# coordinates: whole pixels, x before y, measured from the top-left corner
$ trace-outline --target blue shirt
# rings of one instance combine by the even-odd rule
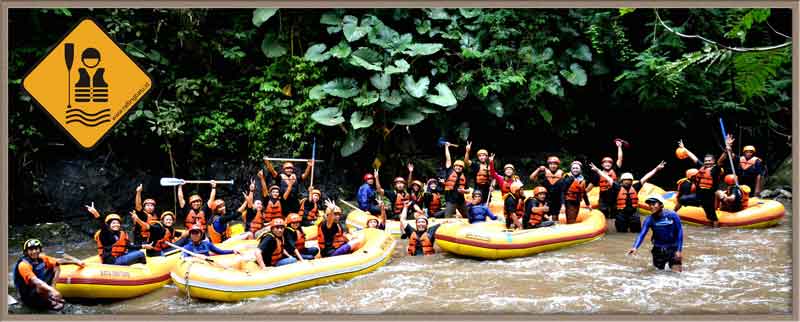
[[[376,202],[376,191],[373,187],[366,183],[362,184],[358,190],[357,197],[358,207],[363,211],[369,211],[371,206]]]
[[[197,244],[191,241],[182,247],[187,250],[201,255],[210,256],[210,252],[220,255],[232,254],[235,252],[232,250],[223,250],[218,248],[214,244],[207,240],[203,240]],[[184,252],[183,257],[192,256]]]
[[[653,230],[652,241],[655,247],[661,247],[665,248],[674,247],[679,251],[682,251],[683,237],[683,232],[679,216],[674,212],[670,210],[664,209],[658,217],[652,215],[647,217],[644,222],[642,229],[635,242],[633,247],[638,248],[642,245],[643,240],[649,229]]]
[[[497,216],[492,213],[487,206],[483,205],[473,205],[471,204],[467,206],[468,219],[470,224],[477,222],[483,222],[487,220],[487,216],[493,220],[497,220]]]

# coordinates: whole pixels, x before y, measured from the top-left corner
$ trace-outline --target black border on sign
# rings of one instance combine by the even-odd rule
[[[112,38],[106,29],[94,19],[90,17],[85,17],[81,19],[52,46],[45,55],[40,58],[33,67],[28,70],[23,78],[21,86],[24,92],[32,98],[32,99],[48,117],[52,121],[68,136],[71,141],[83,151],[87,152],[95,149],[108,135],[114,127],[134,109],[135,105],[141,102],[150,92],[154,86],[152,78],[143,67],[126,52],[119,45],[114,38]],[[125,113],[121,115],[113,125],[90,147],[85,147],[67,130],[65,126],[60,123],[25,87],[25,81],[34,70],[41,64],[43,60],[51,54],[65,39],[69,35],[82,23],[89,20],[103,32],[122,53],[140,69],[151,83],[149,87],[131,106]]]

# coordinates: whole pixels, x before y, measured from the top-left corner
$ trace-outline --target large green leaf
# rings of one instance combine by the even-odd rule
[[[369,91],[362,93],[362,95],[355,98],[354,99],[355,103],[359,106],[365,106],[370,105],[378,101],[379,97],[379,96],[378,92],[374,91]]]
[[[382,71],[381,63],[382,59],[380,54],[374,50],[366,47],[361,47],[350,54],[350,64],[362,67],[369,70]]]
[[[394,89],[390,91],[388,90],[382,90],[380,100],[392,106],[397,106],[401,104],[402,100],[402,98],[399,91],[395,89]]]
[[[553,55],[553,49],[548,47],[549,48],[546,48],[540,53],[534,50],[532,53],[532,63],[536,64],[541,63],[547,61],[551,59]]]
[[[334,11],[331,11],[324,13],[321,15],[320,22],[322,24],[336,26],[340,25],[342,21],[342,17],[338,12]]]
[[[258,8],[260,9],[255,9],[253,13],[252,22],[255,27],[259,27],[265,22],[269,20],[278,10],[278,8]]]
[[[570,70],[561,70],[560,73],[568,82],[574,85],[580,86],[584,86],[587,81],[587,74],[581,66],[576,63],[572,63],[570,66]]]
[[[360,111],[356,111],[351,115],[350,122],[353,128],[354,129],[367,128],[373,126],[373,116],[364,114]]]
[[[442,8],[432,8],[428,9],[424,9],[424,10],[427,14],[429,18],[436,20],[448,20],[450,19],[450,15]]]
[[[287,53],[287,49],[281,45],[278,41],[277,37],[273,34],[267,34],[263,40],[261,45],[261,49],[265,56],[269,58],[274,58],[282,56]]]
[[[427,101],[433,104],[446,107],[452,107],[456,105],[457,101],[455,97],[449,87],[444,83],[438,83],[435,88],[438,92],[438,95],[428,95]]]
[[[430,55],[435,53],[442,49],[443,45],[438,43],[415,43],[407,46],[403,53],[410,56],[419,56]]]
[[[348,78],[338,78],[328,82],[323,85],[322,88],[324,92],[330,95],[342,98],[349,98],[358,95],[359,91],[357,82],[355,80]]]
[[[552,115],[549,111],[545,109],[541,106],[540,107],[539,105],[538,110],[543,119],[549,124],[551,124],[552,119]]]
[[[312,87],[309,92],[309,98],[313,100],[319,100],[325,97],[326,93],[324,92],[323,87],[322,85],[317,85],[313,87]]]
[[[424,20],[420,21],[419,19],[416,19],[416,24],[415,22],[417,32],[420,34],[424,34],[430,31],[431,29],[431,24],[430,20]]]
[[[348,42],[353,42],[358,40],[365,36],[368,32],[370,28],[366,27],[358,26],[358,18],[350,15],[346,15],[342,20],[343,28],[344,35]]]
[[[592,54],[590,49],[587,45],[583,44],[579,44],[579,46],[575,49],[570,48],[566,50],[566,53],[575,58],[579,60],[586,61],[591,61],[592,59]]]
[[[335,126],[345,122],[345,120],[340,109],[336,107],[330,107],[328,108],[322,109],[312,113],[311,118],[318,123],[327,126]]]
[[[364,135],[363,131],[351,130],[348,134],[345,141],[340,150],[340,154],[344,157],[347,157],[357,152],[362,149],[366,141],[366,135]]]
[[[350,55],[351,51],[351,49],[347,42],[343,40],[336,46],[330,49],[329,52],[331,55],[337,58],[344,58]]]
[[[478,8],[459,8],[459,10],[460,14],[466,18],[472,18],[478,16],[482,13],[482,9]]]
[[[410,75],[405,75],[403,81],[405,90],[410,95],[416,98],[420,98],[426,94],[430,81],[427,77],[421,77],[418,81],[414,81],[413,77]]]
[[[326,49],[326,44],[315,44],[308,48],[304,56],[305,59],[310,61],[317,62],[321,62],[329,59],[331,55],[331,52],[323,53]]]
[[[404,125],[408,126],[411,125],[415,125],[419,123],[425,119],[425,115],[420,112],[410,108],[405,108],[400,111],[393,119],[392,117],[392,122],[399,125]]]
[[[422,106],[418,106],[419,111],[426,114],[435,114],[440,112],[440,110],[435,109],[425,105],[420,105]]]
[[[557,75],[552,75],[550,79],[546,82],[545,86],[545,90],[550,93],[554,95],[562,96],[563,98],[564,93],[563,88],[561,84],[561,82]]]
[[[391,28],[381,22],[372,27],[368,34],[369,42],[372,44],[379,46],[383,48],[391,48],[395,42],[399,40],[400,36],[398,32]]]
[[[504,109],[501,102],[497,100],[492,100],[487,106],[488,111],[493,114],[497,117],[499,118],[503,117],[504,113]]]
[[[384,90],[390,87],[391,83],[391,76],[388,74],[383,74],[375,73],[370,79],[371,84],[376,88],[380,90]]]
[[[386,66],[384,70],[387,75],[398,73],[404,73],[408,71],[410,67],[410,65],[403,59],[398,60],[394,61],[394,65],[392,65]]]

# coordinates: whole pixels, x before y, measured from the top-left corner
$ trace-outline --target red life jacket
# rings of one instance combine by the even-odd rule
[[[554,173],[552,173],[548,167],[545,171],[545,177],[547,181],[550,185],[555,185],[563,176],[563,172],[560,168]]]
[[[202,231],[205,232],[206,230],[206,223],[204,211],[202,210],[195,211],[194,209],[190,209],[184,222],[185,229],[189,229],[196,224],[200,226]]]
[[[745,156],[740,156],[740,161],[739,159],[740,166],[743,171],[747,170],[756,164],[756,162],[760,160],[760,159],[754,156],[749,160],[746,159]]]
[[[208,229],[207,230],[207,234],[209,239],[212,243],[216,244],[220,243],[229,238],[230,238],[231,234],[231,224],[227,225],[226,231],[221,233],[216,231],[217,230],[213,228],[213,225],[209,225]]]
[[[436,213],[440,210],[441,210],[441,197],[440,193],[436,192],[431,194],[431,200],[430,205],[428,205],[429,216],[430,215],[432,215]]]
[[[418,239],[421,239],[423,254],[426,256],[435,254],[435,252],[427,231],[423,233],[422,237],[417,237],[417,233],[415,230],[409,237],[409,242],[408,246],[407,251],[409,255],[414,256],[416,249],[416,244],[418,241]]]
[[[264,214],[261,212],[256,211],[255,215],[251,222],[250,223],[250,227],[249,231],[254,233],[263,228],[264,224]],[[247,211],[246,210],[242,212],[243,216],[243,221],[247,220],[246,219],[246,215]]]
[[[460,187],[461,188],[466,188],[466,177],[463,172],[459,174],[452,170],[451,173],[446,180],[444,186],[445,186],[444,190],[447,191],[456,190]]]
[[[118,257],[123,255],[127,252],[128,238],[128,234],[124,231],[120,231],[119,237],[115,243],[111,246],[111,255],[114,257]],[[98,230],[94,236],[97,246],[98,254],[102,260],[104,250],[104,246],[100,240],[100,236],[101,230]]]
[[[702,189],[709,189],[713,188],[713,184],[712,167],[701,167],[698,172],[697,176],[699,181],[699,187]]]
[[[621,185],[617,197],[617,206],[616,204],[618,210],[622,210],[626,208],[626,204],[627,198],[630,198],[632,207],[637,210],[638,206],[638,194],[636,190],[631,186],[629,190],[625,191],[627,190],[623,187]]]
[[[282,211],[282,207],[279,198],[274,201],[270,199],[267,202],[264,209],[264,221],[269,222],[276,218],[283,218]]]
[[[301,226],[300,228],[296,230],[291,227],[286,227],[286,229],[295,232],[297,237],[295,248],[302,252],[305,248],[305,235]]]
[[[396,192],[396,197],[393,203],[393,212],[395,215],[399,215],[401,213],[405,203],[407,201],[411,198],[410,197],[408,193],[400,192]]]
[[[283,239],[281,238],[276,237],[275,235],[270,232],[269,232],[263,235],[262,239],[267,237],[267,236],[271,237],[276,240],[276,247],[271,255],[271,266],[275,266],[280,259],[282,258],[283,254]],[[260,244],[261,240],[259,240]]]
[[[478,165],[478,170],[476,174],[476,183],[479,185],[485,185],[490,183],[491,179],[490,173],[489,171],[488,164],[486,164],[486,168],[483,167],[483,163]]]
[[[339,228],[337,234],[333,238],[332,246],[334,249],[338,248],[343,245],[348,241],[344,236],[342,226],[338,223],[334,223]],[[325,248],[325,236],[321,225],[326,225],[326,222],[321,222],[318,226],[318,243],[320,248]]]
[[[171,241],[171,234],[169,230],[161,224],[157,219],[151,218],[148,222],[149,225],[160,225],[165,230],[164,235],[161,239],[154,241],[147,239],[147,241],[152,243],[153,249],[155,251],[160,251],[169,247],[169,246],[165,243]],[[148,234],[149,236],[149,229]]]
[[[683,178],[677,181],[677,187],[676,191],[680,191],[680,186],[681,186],[683,182],[689,181],[689,179],[685,178]],[[691,182],[691,193],[695,193],[696,191],[696,184],[693,182]]]
[[[565,194],[565,199],[571,201],[580,201],[583,197],[586,192],[586,185],[585,180],[579,180],[575,177]]]
[[[504,206],[504,215],[508,218],[512,218],[514,214],[515,216],[516,214],[516,218],[521,218],[524,214],[524,200],[521,199],[511,193],[507,193],[509,194],[506,194],[506,198],[513,198],[513,199],[516,204],[515,208],[513,213],[508,213]]]
[[[142,238],[142,240],[149,240],[150,234],[149,230],[146,230],[142,229],[139,234]],[[149,223],[154,221],[157,222],[158,222],[158,218],[153,215],[149,214],[145,214],[147,215],[147,220],[145,220]]]
[[[605,178],[601,177],[598,184],[601,192],[602,191],[607,191],[611,186],[611,182],[608,182]],[[611,169],[606,172],[607,173],[609,177],[615,181],[617,180],[617,176],[614,170],[612,169]]]
[[[529,219],[529,223],[532,227],[533,226],[540,224],[543,220],[545,214],[544,207],[539,205],[541,202],[537,199],[534,198],[534,205],[531,210],[531,214]]]
[[[301,200],[299,210],[299,214],[304,221],[316,222],[318,213],[318,204],[312,202],[305,198]],[[306,204],[307,200],[311,205],[310,209],[306,209]]]

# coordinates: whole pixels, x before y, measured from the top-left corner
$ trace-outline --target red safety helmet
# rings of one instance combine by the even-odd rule
[[[374,179],[374,178],[373,174],[369,173],[368,173],[363,176],[363,179],[365,182],[369,180]]]
[[[601,164],[608,162],[609,163],[613,163],[613,159],[610,157],[605,157],[601,160]]]
[[[535,196],[541,193],[547,193],[547,189],[542,186],[538,186],[533,189],[533,195]]]
[[[284,226],[285,228],[285,224],[284,219],[280,218],[274,218],[270,223],[270,225],[271,227]]]
[[[734,185],[736,182],[736,176],[732,174],[729,174],[724,177],[724,182],[728,185]]]
[[[548,164],[553,163],[560,164],[560,159],[558,157],[554,156],[550,156],[549,158],[548,156],[547,162]]]
[[[148,198],[143,201],[143,205],[145,205],[149,203],[153,204],[154,207],[156,204],[155,200],[151,198]]]

